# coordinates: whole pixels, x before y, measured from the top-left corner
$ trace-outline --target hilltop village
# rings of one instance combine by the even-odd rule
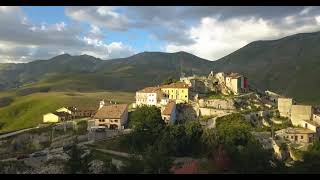
[[[287,98],[273,92],[267,91],[263,94],[250,90],[249,85],[248,78],[238,73],[229,73],[219,72],[215,74],[212,72],[207,76],[199,76],[181,77],[179,81],[152,87],[146,87],[136,92],[136,102],[132,104],[107,104],[103,99],[99,104],[98,110],[90,109],[78,109],[75,107],[62,107],[55,112],[44,115],[43,123],[53,122],[54,123],[81,117],[91,117],[88,121],[88,131],[93,131],[106,128],[111,129],[126,129],[128,122],[128,110],[131,105],[130,111],[134,111],[138,106],[157,106],[161,111],[162,120],[167,124],[174,124],[180,121],[185,121],[199,119],[204,128],[215,128],[215,119],[234,113],[240,113],[249,121],[259,127],[272,127],[270,132],[254,132],[255,136],[263,143],[266,148],[271,148],[276,152],[281,159],[284,154],[279,150],[281,145],[285,143],[290,147],[303,150],[318,136],[320,124],[320,114],[317,108],[307,105],[299,105],[291,98]],[[290,153],[294,160],[298,158],[294,156],[294,153]]]
[[[126,135],[131,133],[132,129],[129,125],[130,121],[130,113],[134,112],[141,107],[154,107],[158,108],[161,114],[162,121],[168,126],[195,121],[199,121],[203,129],[210,129],[215,130],[217,121],[221,121],[221,118],[236,114],[241,116],[255,128],[251,133],[263,146],[264,149],[271,150],[280,161],[289,160],[286,165],[290,166],[291,162],[301,160],[299,153],[306,151],[308,147],[317,138],[319,138],[320,116],[320,110],[309,105],[300,105],[294,99],[283,96],[270,91],[261,92],[251,88],[248,78],[238,73],[229,73],[219,72],[215,73],[213,71],[207,76],[191,76],[187,77],[183,76],[178,80],[173,80],[151,87],[146,87],[135,92],[135,102],[131,104],[123,104],[106,100],[102,100],[98,102],[96,107],[89,108],[75,107],[62,107],[53,112],[49,112],[43,115],[43,127],[53,126],[50,139],[54,146],[49,148],[57,148],[63,145],[63,150],[59,155],[50,155],[48,148],[46,152],[40,151],[47,159],[58,158],[66,159],[71,158],[64,152],[68,145],[72,143],[72,138],[66,135],[60,136],[54,139],[54,132],[67,132],[67,129],[79,129],[77,124],[81,122],[85,124],[83,132],[77,136],[77,141],[86,144],[98,142],[108,139]],[[198,162],[194,160],[189,160],[184,162],[181,168],[175,169],[174,172],[182,172],[184,167],[188,170],[190,163],[196,166]],[[120,154],[116,152],[105,150],[109,153]],[[120,166],[116,159],[112,159],[117,162],[111,162]],[[28,157],[18,157],[21,159]]]

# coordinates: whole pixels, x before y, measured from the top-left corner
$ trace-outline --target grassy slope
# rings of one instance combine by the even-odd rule
[[[4,122],[5,126],[0,130],[0,132],[4,132],[16,130],[35,126],[42,122],[42,115],[49,112],[53,111],[62,106],[68,106],[72,105],[83,106],[97,106],[99,101],[99,100],[103,99],[107,100],[116,101],[119,103],[128,103],[134,101],[134,97],[133,93],[111,92],[80,93],[74,92],[50,92],[48,93],[36,93],[25,96],[15,97],[14,102],[7,106],[0,109],[0,122]]]

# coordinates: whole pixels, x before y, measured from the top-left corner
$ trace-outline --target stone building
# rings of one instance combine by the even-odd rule
[[[304,128],[286,128],[288,129],[284,129],[277,131],[276,132],[276,136],[283,138],[295,143],[311,143],[314,139],[316,137],[316,133],[314,131]]]
[[[293,102],[292,98],[278,98],[278,110],[280,114],[281,117],[285,117],[290,118],[291,114],[291,108],[293,104]]]
[[[128,120],[128,105],[126,104],[111,104],[113,105],[108,105],[101,108],[100,108],[94,116],[93,119],[94,117],[95,126],[105,126],[111,129],[123,129]]]
[[[199,106],[202,107],[209,107],[217,109],[222,109],[231,110],[235,109],[235,105],[234,100],[230,99],[200,99],[199,102]]]
[[[294,126],[299,126],[303,120],[311,120],[312,115],[313,113],[312,106],[306,105],[292,105],[291,110],[291,121]]]

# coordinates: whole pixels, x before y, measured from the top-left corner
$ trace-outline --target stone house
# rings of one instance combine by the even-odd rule
[[[302,124],[300,123],[305,120],[310,121],[312,116],[313,112],[312,106],[306,105],[292,105],[291,110],[291,121],[294,126],[298,126]]]
[[[95,122],[95,126],[106,126],[107,128],[114,129],[124,129],[124,125],[127,123],[128,119],[128,104],[111,104],[113,105],[102,106],[104,107],[100,108],[94,116],[93,118]]]
[[[276,136],[277,136],[281,138],[289,140],[290,142],[299,143],[311,143],[314,139],[316,137],[316,133],[313,131],[309,129],[303,128],[287,128],[285,129],[281,129],[283,130],[276,131]]]
[[[170,101],[164,108],[162,112],[161,113],[162,118],[165,122],[167,124],[174,124],[176,120],[176,105],[175,101]]]

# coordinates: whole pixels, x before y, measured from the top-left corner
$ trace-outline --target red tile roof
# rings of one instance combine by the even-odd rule
[[[128,107],[128,104],[112,104],[114,105],[109,105],[105,106],[98,110],[96,114],[95,113],[94,118],[103,119],[113,118],[120,119],[122,114],[123,114]]]
[[[187,84],[183,82],[178,82],[176,83],[172,83],[168,85],[162,85],[161,88],[189,88],[188,84]]]
[[[165,115],[171,115],[172,112],[175,106],[175,101],[170,101],[165,108],[162,114]]]
[[[199,165],[196,161],[192,161],[190,162],[185,164],[180,168],[179,168],[175,166],[172,167],[171,170],[173,174],[197,174],[199,171]]]
[[[143,93],[155,93],[159,91],[160,91],[160,87],[147,87],[143,89],[138,91],[138,92]]]

